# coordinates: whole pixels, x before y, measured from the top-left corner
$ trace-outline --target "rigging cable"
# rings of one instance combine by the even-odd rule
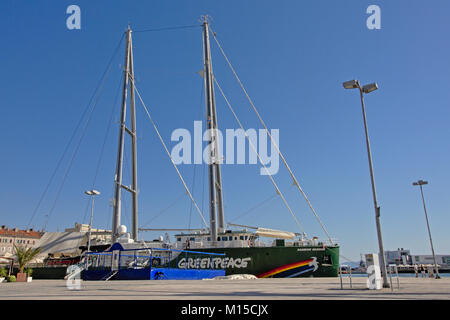
[[[93,114],[97,106],[106,81],[108,75],[111,68],[113,57],[114,59],[115,53],[110,61],[107,72],[106,76],[103,80],[94,104],[88,116],[88,118],[82,130],[80,138],[70,159],[69,164],[64,174],[63,179],[58,190],[53,204],[49,213],[49,217],[51,216],[55,208],[61,192],[63,188],[71,168],[74,160],[77,154],[82,141],[87,131],[87,128],[89,124]]]
[[[179,200],[186,194],[184,193],[180,194],[173,202],[163,209],[161,210],[149,220],[144,224],[141,226],[143,227],[147,226],[158,217],[172,207],[179,202]]]
[[[256,209],[269,202],[275,198],[275,197],[279,195],[276,193],[274,194],[271,195],[271,196],[257,204],[246,211],[237,217],[231,220],[231,222],[241,219],[244,216]]]
[[[298,220],[294,214],[292,210],[288,204],[285,198],[281,192],[277,184],[268,170],[266,166],[263,162],[256,148],[251,140],[248,136],[243,126],[221,88],[216,79],[214,75],[213,77],[214,81],[225,100],[227,105],[241,128],[243,131],[249,143],[249,147],[250,145],[257,156],[257,157],[260,163],[264,168],[276,190],[278,195],[279,195],[292,216],[300,230],[303,234],[307,237],[305,232],[303,230]]]
[[[192,28],[199,27],[203,26],[198,24],[196,25],[177,26],[171,27],[166,27],[150,29],[138,30],[133,31],[133,33],[151,32],[162,31],[175,30]]]
[[[201,117],[203,101],[204,82],[203,80],[202,82],[201,95],[199,113],[200,113],[199,118]],[[191,186],[192,192],[194,192],[196,176],[196,171],[197,166],[195,165],[194,164],[194,169],[192,187]],[[189,216],[189,220],[188,229],[191,229],[191,220],[193,205],[191,201],[190,205]],[[203,209],[202,207],[202,211],[203,213]]]
[[[293,180],[294,186],[295,184],[303,196],[311,210],[314,215],[332,244],[334,243],[321,220],[318,216],[309,200],[296,178],[279,149],[277,144],[274,141],[266,125],[262,119],[253,102],[248,94],[234,69],[224,51],[222,47],[216,37],[216,33],[211,29],[212,35],[227,63],[234,75],[247,98],[254,111],[259,119],[259,120],[264,127],[279,155]]]
[[[32,215],[26,229],[28,229],[41,205],[43,200],[47,193],[52,182],[68,151],[69,147],[72,143],[72,142],[75,137],[76,133],[80,127],[85,116],[100,87],[102,87],[104,83],[105,78],[110,69],[112,61],[117,53],[121,45],[124,35],[122,35],[117,46],[116,47],[107,67],[103,73],[86,107],[82,114],[82,115],[71,136],[64,150],[62,155],[58,161],[57,165],[54,170],[39,200],[37,205],[33,211]]]
[[[195,207],[197,211],[201,217],[206,227],[208,227],[208,225],[204,217],[187,186],[184,179],[183,178],[168,149],[155,123],[151,117],[149,112],[135,84],[134,80],[130,75],[130,80],[133,82],[134,88],[143,107],[146,112],[147,115],[154,128],[157,135],[172,163],[181,181],[182,182],[186,192],[189,196]]]
[[[108,124],[105,134],[102,146],[101,147],[100,154],[98,159],[95,173],[92,184],[92,189],[95,189],[95,186],[98,175],[100,168],[101,162],[103,157],[104,151],[109,133],[113,120],[113,118],[115,113],[115,109],[114,106],[111,110],[110,118]],[[118,89],[116,91],[116,95],[114,99],[114,103],[113,106],[117,105],[120,88],[122,84],[123,78],[123,74],[120,78],[119,85]],[[87,207],[82,220],[84,223],[87,214],[87,210],[88,208]]]

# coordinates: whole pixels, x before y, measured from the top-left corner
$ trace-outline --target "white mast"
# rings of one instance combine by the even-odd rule
[[[205,96],[207,111],[207,125],[208,129],[211,134],[209,174],[210,210],[210,230],[213,243],[217,240],[217,232],[224,232],[224,219],[223,204],[222,185],[220,167],[220,158],[217,134],[218,127],[217,124],[217,116],[215,104],[213,81],[213,74],[211,60],[208,19],[207,15],[202,17],[203,23],[204,59],[205,69]],[[218,226],[216,222],[216,209],[217,211]]]
[[[137,221],[137,167],[136,144],[136,127],[135,108],[134,85],[134,78],[133,61],[131,31],[129,25],[126,34],[126,49],[125,56],[124,79],[122,98],[121,118],[120,122],[119,137],[117,160],[115,179],[115,185],[114,208],[112,224],[112,243],[116,242],[120,234],[119,230],[121,217],[121,189],[123,188],[131,193],[132,197],[132,238],[137,241],[138,232]],[[124,133],[126,132],[131,136],[132,144],[132,183],[131,188],[127,187],[122,184],[123,161],[124,147]],[[131,78],[130,89],[130,96],[131,130],[126,127],[126,114],[127,92],[129,82]]]

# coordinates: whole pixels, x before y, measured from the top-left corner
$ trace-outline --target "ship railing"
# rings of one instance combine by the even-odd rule
[[[218,253],[202,252],[190,250],[183,250],[159,248],[149,248],[145,250],[141,249],[130,249],[120,250],[117,262],[113,267],[113,252],[87,252],[85,261],[89,266],[85,269],[94,270],[109,270],[116,269],[120,270],[124,269],[159,268],[203,269],[223,269],[222,264],[222,258],[225,254]],[[150,252],[148,255],[138,254],[144,251]]]
[[[334,238],[332,238],[330,239],[323,240],[315,239],[302,240],[298,241],[298,242],[300,246],[316,246],[329,247],[333,247],[338,245],[338,239]]]

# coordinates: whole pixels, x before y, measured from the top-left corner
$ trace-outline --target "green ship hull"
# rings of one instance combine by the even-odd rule
[[[339,268],[339,246],[274,246],[272,247],[224,248],[204,249],[195,249],[195,251],[201,252],[224,253],[226,257],[207,258],[196,256],[194,252],[188,255],[179,256],[176,260],[172,262],[173,267],[184,268],[193,268],[197,266],[204,268],[226,268],[226,275],[241,274],[251,274],[261,278],[309,277],[337,277]]]

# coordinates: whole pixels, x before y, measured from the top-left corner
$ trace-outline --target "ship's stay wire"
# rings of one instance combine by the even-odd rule
[[[95,189],[95,187],[98,175],[103,157],[106,144],[110,129],[112,125],[115,112],[115,107],[118,103],[117,104],[120,90],[121,92],[120,87],[122,86],[123,78],[123,73],[120,78],[119,85],[116,91],[116,95],[114,99],[114,103],[112,109],[111,107],[111,112],[109,120],[103,141],[102,145],[100,149],[100,153],[99,157],[97,161],[96,169],[93,180],[92,185],[92,189]],[[82,220],[84,224],[84,222],[86,218],[89,206],[87,206]],[[88,203],[92,202],[89,199]]]
[[[278,196],[278,195],[276,192],[269,197],[258,203],[247,210],[240,215],[229,221],[232,222],[233,222],[240,219],[248,214],[254,210],[260,207],[269,202]]]
[[[202,81],[202,85],[200,99],[199,118],[201,117],[202,109],[203,107],[204,81]],[[195,192],[195,186],[196,178],[197,166],[194,165],[193,179],[191,188],[192,192]],[[189,218],[188,229],[191,229],[191,220],[193,205],[191,201],[190,203]],[[203,211],[203,202],[202,204],[202,213]]]
[[[232,113],[234,117],[243,131],[247,140],[248,140],[249,144],[257,156],[260,163],[264,168],[271,181],[275,188],[277,193],[280,197],[289,211],[300,230],[302,234],[303,234],[307,237],[294,213],[293,212],[279,188],[273,177],[268,170],[266,166],[262,160],[256,148],[251,140],[248,136],[245,129],[242,124],[223,91],[216,79],[214,75],[213,77],[214,81],[217,87],[225,100],[228,107]]]
[[[190,191],[188,187],[172,157],[161,135],[146,106],[137,87],[136,87],[134,79],[130,76],[129,75],[130,81],[134,82],[133,83],[134,89],[151,123],[157,135],[173,165],[184,187],[186,192],[190,198],[202,220],[205,226],[208,227],[208,225],[204,217]]]
[[[305,193],[301,187],[299,183],[280,150],[278,146],[273,139],[264,121],[263,120],[241,81],[231,63],[224,51],[218,40],[217,41],[216,33],[210,28],[214,39],[226,61],[228,65],[235,77],[246,97],[257,116],[260,122],[269,136],[271,141],[278,153],[293,180],[294,185],[295,185],[303,196],[312,212],[321,226],[323,230],[329,239],[332,244],[334,243],[321,220],[317,214]]]
[[[95,97],[97,96],[97,99],[89,116],[87,123],[89,123],[92,113],[95,108],[97,104],[99,95],[100,95],[107,77],[109,74],[113,60],[121,46],[124,37],[123,33],[118,43],[115,48],[111,57],[101,77],[98,82],[96,87],[77,124],[58,162],[38,202],[27,225],[26,229],[28,229],[32,222],[44,199],[65,157],[69,150],[69,148],[77,133]],[[53,211],[59,196],[71,167],[74,158],[78,150],[78,148],[85,134],[83,134],[73,154],[68,167],[64,175],[63,181],[60,186],[57,192],[57,195],[51,210],[47,215],[50,216]],[[46,221],[43,229],[45,229],[47,223]],[[83,131],[85,132],[86,125]]]
[[[178,203],[183,196],[185,196],[185,193],[181,193],[174,201],[167,206],[161,210],[147,221],[146,223],[142,225],[142,227],[146,227],[147,226],[153,221],[176,204]]]
[[[197,24],[195,25],[176,26],[170,27],[165,27],[149,29],[137,30],[133,30],[133,33],[155,32],[163,31],[176,30],[194,28],[200,27],[203,25]]]

